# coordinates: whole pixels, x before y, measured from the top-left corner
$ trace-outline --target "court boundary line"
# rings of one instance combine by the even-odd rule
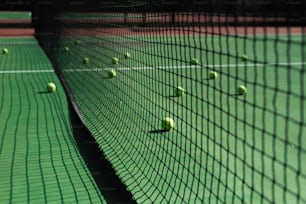
[[[62,70],[62,72],[81,72],[102,71],[107,71],[113,69],[121,71],[134,70],[151,70],[162,69],[160,70],[167,69],[190,69],[188,68],[194,69],[207,68],[214,69],[212,68],[229,67],[245,67],[266,66],[289,66],[306,65],[306,62],[289,62],[291,63],[285,62],[281,62],[279,63],[263,63],[243,64],[226,64],[206,65],[183,65],[163,66],[156,66],[136,67],[117,67],[119,68],[114,67],[102,68],[96,67],[85,69],[72,69]]]
[[[15,74],[30,73],[51,73],[56,71],[52,69],[47,69],[45,70],[0,70],[0,74]]]
[[[121,71],[134,70],[156,70],[177,69],[193,69],[208,68],[212,69],[216,68],[229,67],[246,67],[267,66],[291,66],[306,65],[306,62],[281,62],[279,63],[258,63],[246,64],[248,63],[240,64],[227,64],[205,65],[186,65],[154,66],[149,66],[143,67],[145,66],[137,67],[117,67],[119,68],[114,67],[102,68],[96,67],[84,69],[70,69],[62,70],[62,72],[77,72],[106,71],[113,69]],[[55,70],[51,69],[46,69],[42,70],[0,70],[0,74],[13,74],[32,73],[55,73]]]

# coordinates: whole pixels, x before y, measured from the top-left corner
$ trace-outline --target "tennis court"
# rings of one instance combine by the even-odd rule
[[[156,29],[149,32],[136,32],[123,28],[74,30],[64,29],[57,48],[57,62],[74,95],[84,121],[115,168],[138,202],[154,202],[161,203],[166,200],[171,203],[181,202],[210,203],[236,202],[265,203],[298,202],[297,191],[304,192],[303,187],[306,181],[304,173],[297,179],[296,172],[298,168],[305,169],[306,165],[298,163],[305,158],[305,154],[300,152],[305,142],[301,140],[305,127],[300,126],[305,114],[304,106],[305,102],[300,99],[304,94],[305,61],[303,40],[305,36],[301,33],[278,33],[272,28],[269,33],[253,32],[246,34],[230,30],[227,34],[198,32],[192,35],[186,28],[175,27],[168,30]],[[161,131],[161,119],[167,116],[172,117],[176,123],[175,129],[169,133]],[[178,85],[184,87],[186,92],[183,97],[175,97],[175,89]],[[248,92],[246,96],[239,96],[237,92],[238,85],[246,85]],[[116,79],[108,78],[109,69],[115,69],[117,73]],[[219,76],[215,79],[209,79],[209,71],[216,71]],[[112,57],[119,57],[119,65],[112,65]],[[83,57],[90,58],[90,64],[83,64]],[[240,59],[243,54],[248,54],[248,61]],[[199,64],[192,63],[192,57],[199,60]],[[126,52],[131,53],[131,58],[123,57]],[[91,18],[82,13],[84,19]],[[69,47],[69,52],[65,51],[63,47]]]
[[[49,60],[34,37],[25,37],[21,38],[0,38],[0,46],[9,49],[9,54],[1,54],[0,59],[1,94],[0,119],[1,138],[0,147],[0,203],[55,203],[59,202],[68,203],[88,202],[88,201],[101,203],[105,202],[99,190],[79,152],[73,135],[69,115],[68,104],[63,90]],[[58,84],[57,94],[49,94],[46,87],[50,80]]]
[[[167,0],[142,3],[113,3],[87,8],[76,6],[78,12],[71,12],[72,8],[59,8],[51,18],[53,31],[40,29],[34,37],[18,38],[0,38],[0,48],[8,47],[9,53],[0,55],[1,98],[0,111],[0,129],[2,133],[0,147],[0,161],[5,164],[0,166],[0,197],[3,202],[14,203],[22,202],[26,196],[28,202],[99,203],[111,203],[109,195],[103,194],[103,181],[99,183],[96,176],[103,172],[103,163],[88,157],[105,157],[118,178],[136,203],[306,203],[306,163],[305,117],[306,113],[305,73],[306,61],[305,48],[306,36],[303,21],[296,16],[284,15],[277,10],[268,15],[264,9],[261,14],[252,13],[243,6],[234,14],[216,10],[212,13],[204,12],[194,4],[182,12],[183,4],[177,4],[177,10],[168,7]],[[78,141],[85,133],[78,126],[89,130],[84,142],[97,144],[97,151],[90,156],[83,156],[89,149],[81,148]],[[172,118],[176,126],[170,131],[165,131],[160,124],[165,117]],[[47,93],[46,84],[51,81],[57,84],[56,93]],[[175,95],[178,86],[183,87],[185,93],[181,96]],[[46,19],[33,13],[35,19],[43,23]],[[247,91],[240,95],[237,88],[242,85]],[[76,126],[74,122],[76,116],[82,121]],[[102,167],[97,172],[90,164]],[[109,76],[109,70],[115,71],[116,76]],[[217,74],[213,77],[209,76],[213,70]],[[213,7],[212,3],[204,4]]]

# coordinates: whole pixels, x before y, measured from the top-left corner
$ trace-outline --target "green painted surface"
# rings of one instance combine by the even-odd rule
[[[55,73],[42,71],[53,71],[52,66],[34,38],[15,39],[11,38],[0,38],[0,46],[8,47],[9,53],[5,55],[0,55],[0,157],[0,203],[105,203],[104,199],[100,192],[79,152],[73,136],[69,116],[68,106],[65,94]],[[53,93],[47,93],[47,82],[54,82],[57,86],[57,91]]]
[[[18,12],[10,11],[0,11],[0,20],[5,19],[17,19],[21,20],[22,18],[22,20],[27,19],[31,19],[31,12],[22,11]]]
[[[306,202],[306,165],[304,161],[306,157],[305,118],[305,49],[305,37],[301,36],[272,35],[268,36],[254,35],[230,37],[218,36],[126,36],[122,33],[118,37],[63,37],[56,50],[59,64],[75,96],[85,122],[120,176],[139,203],[202,203],[287,203]],[[160,132],[161,120],[167,116],[172,117],[176,124],[174,131],[167,133]],[[183,86],[187,93],[182,97],[173,97],[176,85]],[[238,85],[246,85],[248,92],[246,96],[236,96]],[[117,70],[117,78],[108,78],[107,71],[110,67]],[[216,80],[208,80],[210,70],[214,70],[219,74]],[[199,59],[199,67],[190,66],[193,56]],[[119,65],[112,65],[112,57],[119,57]],[[83,57],[88,57],[91,61],[86,66],[82,64]],[[248,54],[248,62],[241,61],[242,54]],[[125,60],[124,55],[127,51],[131,53],[131,58]],[[106,34],[101,29],[96,36]],[[64,52],[64,46],[69,46],[69,52]]]

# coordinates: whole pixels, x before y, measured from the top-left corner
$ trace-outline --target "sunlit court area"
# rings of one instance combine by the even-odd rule
[[[0,2],[0,203],[103,203],[118,204],[137,203],[178,204],[182,203],[209,204],[299,204],[306,203],[306,2],[295,0],[268,1],[250,0],[231,1],[227,0],[55,0],[45,1],[5,0]]]

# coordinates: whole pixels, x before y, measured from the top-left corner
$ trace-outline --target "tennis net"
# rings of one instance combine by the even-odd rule
[[[306,3],[302,1],[198,1],[126,1],[122,0],[76,4],[66,1],[59,6],[53,20],[54,32],[51,40],[43,41],[59,75],[65,80],[69,94],[79,110],[80,116],[122,181],[138,203],[306,203],[306,139],[306,117],[305,82],[306,59],[305,45],[306,41],[304,8]],[[171,131],[165,131],[161,124],[165,116],[173,119],[175,126]],[[177,87],[181,87],[181,94],[177,93]]]

